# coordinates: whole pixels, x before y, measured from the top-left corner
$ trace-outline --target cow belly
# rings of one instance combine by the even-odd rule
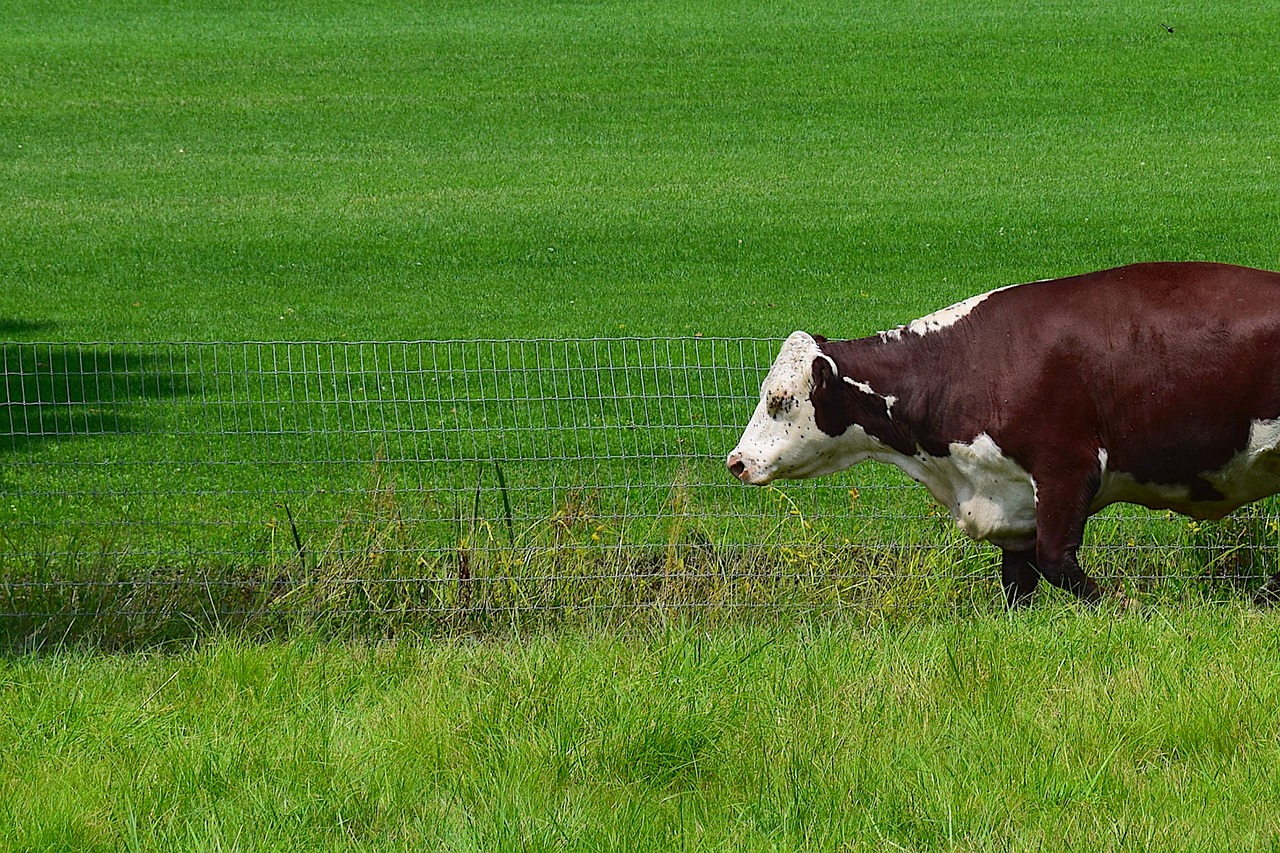
[[[1248,445],[1219,470],[1202,473],[1201,479],[1223,496],[1220,500],[1198,501],[1191,499],[1192,488],[1187,484],[1141,483],[1126,472],[1108,470],[1106,452],[1099,453],[1102,470],[1102,484],[1091,511],[1095,511],[1111,503],[1128,502],[1156,509],[1168,509],[1198,519],[1217,519],[1244,505],[1280,491],[1280,420],[1260,420],[1251,423]]]
[[[1240,504],[1235,503],[1222,507],[1223,502],[1198,502],[1190,500],[1190,487],[1183,485],[1174,485],[1142,482],[1126,472],[1118,471],[1107,471],[1102,474],[1100,487],[1090,507],[1091,515],[1114,503],[1130,503],[1153,509],[1167,509],[1196,518],[1211,519],[1222,517]]]

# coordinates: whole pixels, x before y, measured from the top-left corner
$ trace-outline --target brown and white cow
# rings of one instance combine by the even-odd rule
[[[925,486],[969,536],[1001,547],[1003,589],[1010,607],[1027,603],[1040,577],[1091,602],[1100,599],[1099,585],[1082,571],[1077,559],[1087,517],[1113,502],[1129,502],[1203,518],[1217,518],[1280,489],[1280,273],[1209,263],[1152,263],[1003,288],[979,295],[898,328],[858,340],[832,341],[797,331],[788,338],[762,386],[758,406],[726,464],[739,481],[752,484],[833,474],[868,458],[896,465]],[[1280,599],[1280,573],[1258,592],[1259,602]]]

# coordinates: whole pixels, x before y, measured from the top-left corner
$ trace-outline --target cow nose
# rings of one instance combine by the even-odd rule
[[[738,479],[742,479],[746,472],[746,466],[742,459],[735,454],[731,454],[727,462],[728,467],[731,473]]]

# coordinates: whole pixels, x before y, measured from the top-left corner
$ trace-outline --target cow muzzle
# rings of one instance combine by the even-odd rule
[[[739,451],[735,450],[728,457],[726,461],[729,472],[740,481],[747,484],[758,485],[764,484],[753,477],[753,470]]]

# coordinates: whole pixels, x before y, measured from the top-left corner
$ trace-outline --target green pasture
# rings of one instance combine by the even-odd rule
[[[796,327],[842,337],[887,328],[989,287],[1146,259],[1208,259],[1277,267],[1276,9],[1269,5],[1050,4],[1028,9],[984,3],[293,3],[276,6],[140,3],[6,4],[0,36],[0,334],[7,399],[0,420],[0,504],[8,610],[53,614],[133,611],[137,624],[111,627],[130,638],[172,618],[177,633],[290,596],[306,612],[457,610],[476,604],[463,579],[513,578],[484,601],[498,609],[588,601],[702,604],[726,595],[725,577],[750,575],[731,595],[756,603],[758,577],[809,576],[801,601],[858,601],[850,587],[884,573],[991,576],[991,554],[966,546],[896,474],[865,469],[830,484],[748,495],[725,484],[719,461],[747,414],[769,345]],[[763,338],[753,366],[721,349],[695,372],[733,377],[713,387],[638,387],[653,411],[592,413],[580,401],[480,436],[471,450],[443,447],[441,427],[488,430],[507,407],[479,401],[428,413],[424,366],[390,344],[358,364],[298,342],[624,338]],[[1133,590],[1159,575],[1255,577],[1272,571],[1270,519],[1236,521],[1219,536],[1179,521],[1148,517],[1098,525],[1098,573]],[[161,343],[284,341],[289,387],[249,348],[183,362]],[[522,370],[526,399],[579,381],[561,366]],[[480,357],[464,397],[508,380],[511,364]],[[8,626],[43,643],[70,634],[64,618]],[[564,575],[614,578],[595,588],[515,581]],[[667,593],[619,589],[619,577],[660,574]],[[112,585],[51,592],[47,582],[106,579]],[[426,582],[375,591],[369,578]],[[606,458],[584,473],[574,457],[599,453]]]
[[[1088,558],[1094,572],[1141,603],[1088,610],[1052,594],[1030,613],[1003,614],[989,551],[963,542],[917,488],[876,469],[767,491],[733,488],[719,467],[759,378],[722,339],[779,340],[794,328],[847,337],[889,327],[994,286],[1151,259],[1211,259],[1280,269],[1279,7],[1271,3],[767,2],[467,0],[284,3],[0,0],[0,807],[0,851],[569,850],[1275,850],[1278,624],[1236,587],[1276,569],[1273,508],[1212,527],[1141,512],[1094,522]],[[562,389],[581,374],[470,356],[472,382],[440,390],[406,341],[602,338],[695,340],[719,386],[641,385],[651,410],[595,409]],[[515,374],[526,402],[550,392],[573,402],[515,413],[486,400]],[[608,460],[586,472],[571,459],[583,448]]]
[[[1208,259],[1277,267],[1275,34],[1280,14],[1271,3],[1047,3],[1034,8],[969,0],[926,2],[332,2],[310,0],[280,4],[5,3],[0,51],[0,321],[8,339],[96,340],[391,339],[691,334],[774,337],[802,327],[833,336],[866,334],[991,287],[1147,259]]]

